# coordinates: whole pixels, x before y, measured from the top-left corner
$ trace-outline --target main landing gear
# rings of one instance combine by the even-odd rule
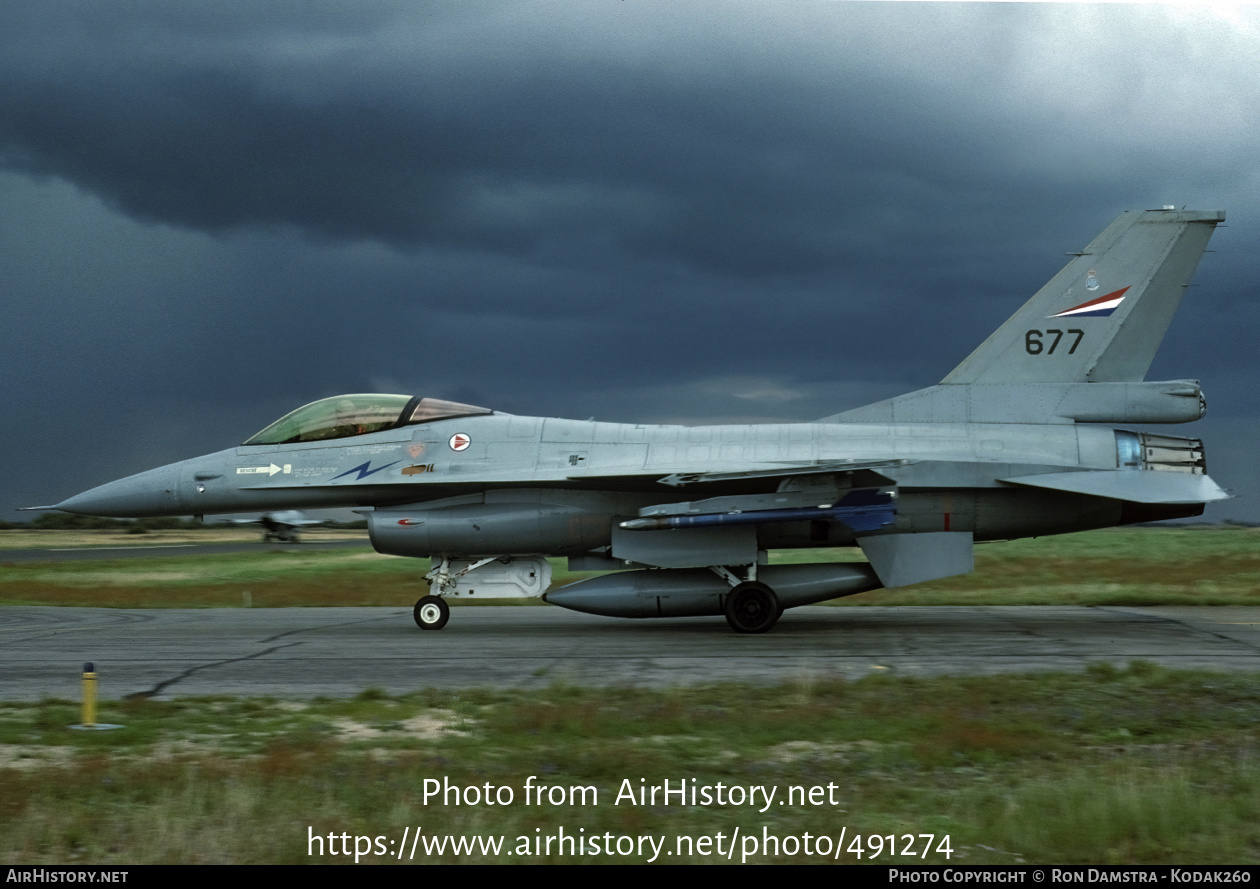
[[[756,580],[757,564],[748,567],[746,580],[742,580],[725,567],[713,566],[709,569],[721,577],[732,587],[725,599],[725,616],[730,627],[739,633],[752,634],[764,633],[773,627],[784,611],[773,590],[765,584]]]
[[[736,632],[750,634],[763,633],[770,630],[783,612],[772,589],[764,584],[753,581],[741,583],[734,587],[726,597],[725,614],[728,623]]]
[[[446,602],[440,597],[429,595],[418,600],[414,607],[413,613],[416,624],[423,630],[440,630],[446,625],[450,616],[450,609]]]

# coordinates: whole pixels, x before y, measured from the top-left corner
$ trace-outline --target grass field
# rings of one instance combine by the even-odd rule
[[[195,543],[251,543],[260,541],[263,531],[256,525],[239,526],[223,524],[191,529],[154,530],[136,533],[125,530],[74,530],[14,529],[0,530],[0,562],[5,550],[70,548],[77,547],[143,547]],[[367,545],[367,531],[316,526],[302,529],[301,535],[305,541],[361,540]]]
[[[835,601],[835,605],[1056,604],[1109,605],[1165,604],[1260,605],[1260,529],[1228,528],[1217,529],[1133,528],[978,545],[975,573],[897,590],[866,593]],[[53,562],[3,562],[3,548],[17,548],[9,535],[72,534],[73,538],[44,537],[40,546],[125,545],[138,537],[115,532],[0,532],[0,604],[136,607],[240,607],[247,598],[255,606],[334,605],[410,605],[428,589],[423,580],[428,561],[384,556],[374,553],[364,539],[364,549],[264,548],[241,554]],[[773,562],[861,560],[856,549],[772,552]],[[142,545],[158,545],[190,536],[188,532],[157,532],[139,537]],[[555,586],[583,577],[568,572],[565,560],[553,560]],[[257,539],[257,532],[230,531],[226,533]]]
[[[432,691],[395,698],[369,690],[353,700],[294,702],[223,698],[107,704],[100,717],[127,727],[110,733],[72,732],[78,710],[66,702],[0,706],[0,859],[13,863],[300,862],[308,860],[308,834],[384,837],[380,850],[418,825],[431,843],[445,836],[504,836],[509,844],[559,833],[664,838],[663,861],[679,861],[678,837],[744,836],[732,860],[860,863],[1254,863],[1260,861],[1260,685],[1255,677],[1173,672],[1137,662],[1124,671],[1100,664],[1083,674],[921,679],[875,676],[856,682],[806,682],[774,688],[727,686],[665,690]],[[633,803],[619,793],[666,780],[731,791],[724,804]],[[464,787],[512,789],[512,803],[491,806],[422,795],[426,779]],[[482,850],[426,855],[422,845],[416,861],[609,861],[557,851],[515,858]],[[762,848],[763,837],[826,837],[832,845],[845,832],[840,855],[807,854],[803,845]],[[529,777],[551,788],[592,787],[584,804],[571,795],[526,805],[523,790]],[[775,788],[769,805],[734,802],[735,788]],[[889,836],[900,852],[913,834],[915,857],[889,857]],[[710,855],[684,847],[682,860],[714,861]],[[919,834],[934,834],[926,859]],[[643,861],[648,853],[612,857],[618,861]],[[393,856],[371,854],[366,862],[391,863]],[[946,835],[951,855],[936,851]],[[325,851],[323,862],[348,862]]]
[[[417,851],[415,861],[644,861],[652,852],[591,856],[522,847],[548,836],[652,837],[664,844],[657,860],[714,862],[719,835],[738,861],[928,863],[1260,863],[1260,676],[1177,672],[1137,662],[1122,670],[1099,663],[1078,674],[915,678],[874,675],[856,682],[809,679],[778,687],[731,685],[666,689],[434,690],[396,697],[369,689],[351,701],[206,698],[104,702],[97,719],[126,726],[113,732],[73,732],[79,709],[69,701],[0,704],[0,860],[21,864],[352,862],[353,855],[331,856],[328,834],[369,841],[362,862],[389,863],[405,829],[436,843],[447,837],[504,837],[504,850]],[[1260,532],[1246,529],[1125,529],[979,546],[975,574],[905,589],[850,597],[836,604],[1260,604]],[[247,590],[255,605],[410,604],[423,590],[424,562],[378,556],[365,549],[263,548],[243,554],[66,562],[0,562],[0,604],[239,607]],[[770,804],[632,804],[618,794],[667,780],[709,787],[774,789]],[[426,781],[513,790],[513,803],[493,806],[423,799]],[[592,788],[599,802],[524,805],[524,787],[530,778],[553,788]],[[115,545],[99,531],[81,541],[47,537],[42,545]],[[818,561],[819,553],[777,553],[775,560]],[[312,835],[320,837],[325,854],[308,857]],[[128,542],[164,544],[162,531]],[[556,561],[557,583],[573,579]]]

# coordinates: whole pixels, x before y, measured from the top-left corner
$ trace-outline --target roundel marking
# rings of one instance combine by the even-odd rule
[[[450,448],[455,451],[462,451],[467,449],[471,443],[471,439],[467,434],[457,433],[450,438],[449,443]]]

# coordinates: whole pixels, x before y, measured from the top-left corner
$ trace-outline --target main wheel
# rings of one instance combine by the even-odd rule
[[[782,612],[774,592],[766,585],[756,582],[745,582],[734,587],[726,598],[725,612],[728,623],[737,633],[762,633],[768,631],[777,621]]]
[[[449,619],[450,614],[449,607],[442,598],[434,596],[425,596],[417,601],[413,613],[415,622],[423,630],[438,630],[444,627]]]

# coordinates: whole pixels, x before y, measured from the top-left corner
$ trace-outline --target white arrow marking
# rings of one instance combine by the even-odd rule
[[[266,474],[270,477],[277,473],[282,471],[281,467],[274,464],[263,467],[239,467],[236,471],[237,474]]]

